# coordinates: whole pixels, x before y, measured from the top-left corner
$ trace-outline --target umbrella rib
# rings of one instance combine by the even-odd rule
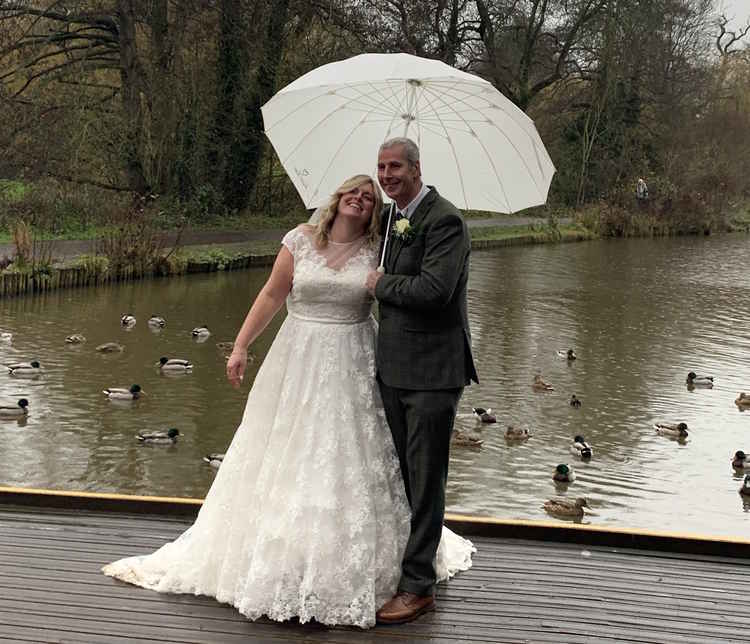
[[[440,129],[435,126],[438,125],[442,125],[442,131],[446,133],[449,131],[454,132],[465,134],[469,134],[470,130],[459,128],[444,124],[437,124],[433,122],[427,121],[423,121],[423,126],[424,124],[426,130],[430,131],[436,134],[440,133]],[[429,129],[432,127],[434,129]]]
[[[357,100],[357,97],[351,99],[351,100],[340,105],[328,112],[317,122],[302,136],[294,147],[287,154],[282,161],[282,164],[286,163],[289,159],[299,148],[309,136],[333,114],[338,111],[344,108],[348,108],[351,101]],[[378,104],[373,107],[367,114],[375,113],[375,109],[381,106]],[[378,113],[378,115],[386,117],[390,115],[386,112]],[[362,123],[364,119],[359,121]]]
[[[390,97],[383,92],[376,86],[372,82],[368,82],[367,86],[368,86],[378,95],[395,111],[401,110],[401,108],[396,91],[392,89]],[[391,99],[396,99],[396,103],[395,107]],[[391,83],[388,83],[390,88]]]
[[[510,212],[513,212],[509,199],[497,170],[497,169],[492,158],[486,149],[484,145],[477,135],[474,132],[474,137],[483,151],[488,160],[505,199],[506,206]],[[438,100],[448,107],[443,100],[437,93],[431,92],[435,97]],[[462,189],[463,191],[463,180],[461,180]],[[467,203],[465,193],[464,191],[464,198]],[[445,126],[443,126],[444,130]]]
[[[323,92],[311,97],[307,100],[303,102],[290,112],[282,117],[281,119],[268,128],[264,128],[266,133],[280,126],[289,118],[295,115],[299,112],[304,109],[312,103],[323,98],[330,95],[330,90],[326,90],[322,88]],[[356,101],[361,97],[343,97],[347,99],[345,103],[337,106],[333,111],[340,109],[343,107],[349,107],[351,103]],[[377,107],[379,104],[371,104],[363,103],[363,108],[370,108]],[[316,124],[316,127],[326,119],[332,112],[328,112],[323,119]],[[385,111],[382,115],[386,116],[388,115]]]
[[[399,96],[398,88],[401,83],[388,82],[387,84],[391,93],[390,97],[386,96],[383,92],[381,92],[375,87],[372,88],[391,105],[393,105],[390,99],[395,99],[396,106],[390,116],[390,124],[386,132],[386,137],[384,141],[388,139],[393,129],[393,124],[398,121],[399,118],[405,110]]]
[[[462,194],[464,199],[464,203],[468,206],[469,202],[468,202],[465,189],[463,176],[456,151],[453,145],[453,143],[447,131],[440,121],[440,124],[443,128],[444,133],[453,155],[461,189]],[[423,95],[427,95],[424,100],[432,107],[432,103],[427,96],[432,94],[425,85]],[[436,115],[439,121],[439,116]]]
[[[503,107],[486,99],[488,104],[487,107],[490,108],[494,107],[500,110],[528,135],[529,134],[527,128],[529,124],[533,125],[533,121],[523,112],[519,109],[510,111]],[[472,94],[464,92],[464,97],[451,95],[452,98],[466,105],[470,109],[481,112],[482,108],[472,106],[464,101],[466,97],[475,98],[481,98],[476,94]],[[453,89],[461,89],[459,88],[447,88],[448,93]],[[524,117],[520,121],[518,117]]]
[[[314,189],[312,196],[316,196],[323,181],[338,155],[343,148],[360,125],[367,119],[365,115],[359,122],[355,124],[350,131],[342,141],[341,144],[331,157],[325,169],[321,174],[318,182]]]
[[[544,194],[544,190],[540,186],[537,180],[523,156],[515,145],[510,139],[497,125],[494,121],[488,119],[489,123],[504,137],[515,151],[518,157],[522,162],[529,176],[532,180],[540,194]],[[534,152],[540,174],[544,177],[544,173],[537,153],[536,144],[525,128],[521,127],[505,109],[499,108],[512,119],[515,124],[521,128],[523,132],[528,138]],[[497,177],[497,172],[491,160],[490,156],[482,142],[480,140],[480,145],[490,161]],[[461,99],[455,99],[460,101],[466,103]],[[442,101],[441,97],[437,96],[438,99]]]

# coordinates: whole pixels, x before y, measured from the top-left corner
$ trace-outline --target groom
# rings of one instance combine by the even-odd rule
[[[466,297],[469,266],[470,240],[467,227],[456,207],[422,182],[418,147],[411,139],[397,138],[382,143],[378,157],[378,179],[387,196],[396,203],[397,211],[389,232],[387,209],[383,217],[382,237],[388,236],[383,273],[372,271],[367,278],[367,287],[379,302],[380,321],[377,351],[377,376],[386,414],[398,455],[412,514],[410,535],[402,563],[402,573],[397,594],[377,612],[377,622],[389,624],[408,622],[435,607],[434,592],[436,577],[434,561],[442,530],[450,438],[459,400],[464,387],[477,378],[472,356]]]

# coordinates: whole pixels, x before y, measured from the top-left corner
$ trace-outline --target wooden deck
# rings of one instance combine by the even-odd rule
[[[0,642],[132,643],[136,642],[267,643],[276,642],[481,642],[610,643],[614,642],[722,644],[748,641],[747,608],[750,595],[750,559],[509,538],[474,537],[478,549],[473,568],[439,587],[437,611],[407,625],[374,628],[368,631],[265,621],[249,622],[232,608],[205,597],[162,595],[113,580],[98,572],[103,564],[124,556],[147,552],[178,536],[190,522],[190,517],[73,508],[37,507],[0,502]]]

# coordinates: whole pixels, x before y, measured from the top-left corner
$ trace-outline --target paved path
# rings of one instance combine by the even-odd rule
[[[192,230],[184,232],[181,238],[181,242],[183,246],[235,244],[254,241],[280,241],[286,231],[282,229],[265,230]],[[52,255],[55,259],[68,259],[79,255],[94,253],[94,240],[55,240],[50,242]],[[507,216],[499,216],[494,218],[480,219],[467,219],[470,228],[477,228],[499,226],[520,226],[543,222],[546,220],[535,217]],[[13,244],[0,244],[0,258],[4,256],[12,257],[15,253],[15,248]],[[165,234],[168,247],[173,245],[176,238],[176,233],[170,232]],[[560,224],[569,223],[571,219],[560,219]]]

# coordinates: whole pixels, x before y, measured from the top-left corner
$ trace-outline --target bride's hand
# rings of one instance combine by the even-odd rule
[[[227,362],[226,369],[227,379],[233,387],[238,388],[242,383],[247,363],[247,352],[233,352],[230,356]]]

